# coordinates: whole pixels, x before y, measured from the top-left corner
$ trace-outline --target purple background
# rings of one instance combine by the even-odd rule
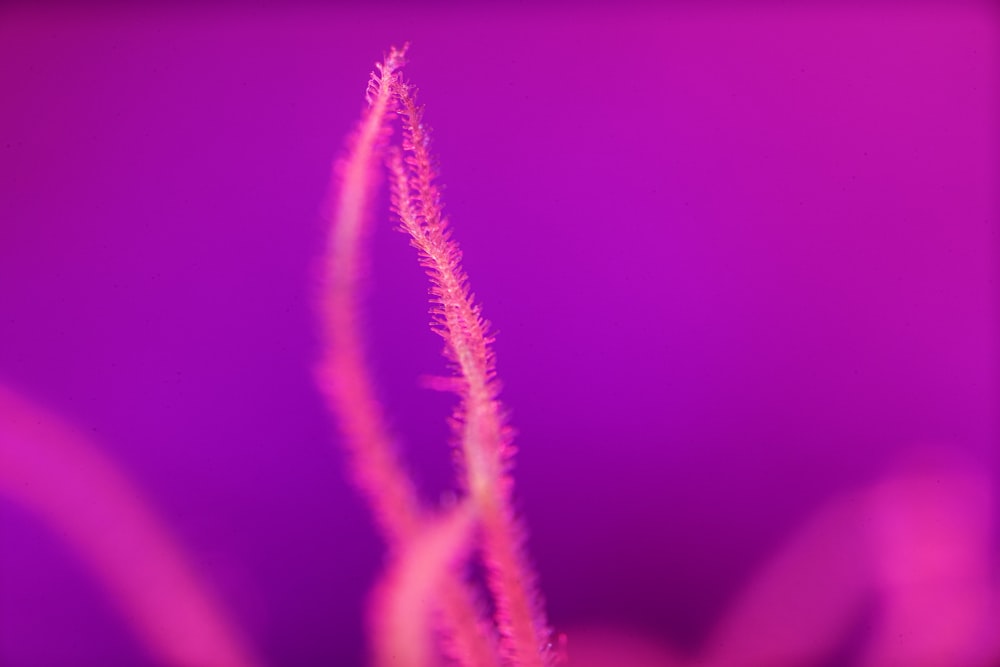
[[[697,646],[768,551],[826,499],[875,477],[907,447],[937,441],[966,450],[996,473],[1000,418],[997,281],[1000,263],[1000,17],[994,7],[943,3],[823,4],[793,11],[775,3],[661,10],[622,6],[524,8],[503,4],[462,11],[391,4],[364,10],[162,6],[148,10],[6,7],[0,15],[0,377],[95,435],[154,500],[271,665],[357,664],[363,656],[362,598],[382,565],[382,549],[362,503],[344,480],[341,453],[310,373],[319,347],[313,305],[331,161],[358,117],[368,72],[389,44],[412,41],[408,75],[420,89],[440,159],[446,200],[476,293],[498,330],[499,369],[519,436],[517,491],[553,623],[562,630],[584,622],[630,626],[683,647]],[[4,500],[0,510],[0,663],[15,665],[141,665],[143,653],[87,573],[46,528]],[[395,232],[381,203],[370,304],[372,357],[409,460],[430,500],[451,484],[446,425],[451,398],[418,388],[419,375],[440,372],[439,340],[427,330],[426,283],[405,237]]]

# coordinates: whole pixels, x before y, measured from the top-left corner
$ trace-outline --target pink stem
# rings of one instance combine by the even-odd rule
[[[422,122],[422,110],[417,107],[408,87],[398,81],[394,87],[402,109],[406,163],[398,151],[389,155],[394,207],[431,277],[436,331],[446,340],[445,354],[457,367],[462,402],[457,417],[468,490],[481,518],[488,582],[497,604],[497,619],[507,660],[522,667],[541,667],[552,662],[547,642],[549,633],[535,586],[535,578],[522,551],[523,539],[510,506],[511,477],[507,474],[512,450],[510,432],[503,419],[488,326],[468,288],[468,279],[460,265],[461,253],[444,219],[429,152],[429,140]]]
[[[392,551],[401,551],[421,536],[428,518],[413,484],[399,460],[366,358],[360,305],[365,241],[371,226],[370,208],[380,165],[380,152],[387,136],[386,116],[394,104],[390,85],[402,65],[405,50],[394,49],[369,84],[368,94],[370,105],[362,117],[346,158],[337,167],[333,187],[335,195],[332,232],[326,263],[326,285],[321,306],[324,319],[325,347],[319,370],[320,384],[326,395],[329,409],[337,417],[350,458],[355,482],[366,497]],[[442,649],[459,664],[468,667],[499,667],[496,640],[485,622],[474,592],[456,575],[445,578],[436,592],[442,616]]]
[[[429,520],[420,534],[398,551],[394,562],[378,587],[373,598],[371,627],[375,667],[428,667],[433,661],[433,628],[431,623],[433,604],[437,591],[451,576],[451,569],[459,565],[468,548],[474,522],[472,509],[467,503],[459,506],[440,519]]]

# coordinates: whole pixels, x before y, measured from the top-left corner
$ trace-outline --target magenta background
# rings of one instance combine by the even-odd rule
[[[931,440],[966,450],[996,473],[1000,418],[997,279],[1000,254],[1000,17],[995,7],[942,3],[829,4],[792,11],[775,3],[656,10],[617,4],[533,9],[499,3],[464,11],[391,4],[366,10],[162,6],[147,10],[6,7],[0,19],[0,377],[93,433],[146,489],[272,665],[357,664],[363,655],[362,601],[381,564],[381,547],[364,508],[344,479],[341,457],[310,372],[318,346],[312,301],[331,161],[356,121],[371,63],[391,44],[412,41],[410,76],[420,89],[441,161],[446,200],[476,293],[498,330],[499,368],[519,438],[517,489],[553,623],[560,629],[591,622],[631,626],[684,647],[696,646],[768,551],[825,499],[874,477],[910,445]],[[51,533],[5,500],[0,505],[0,663],[14,665],[142,665],[142,651],[89,577]],[[373,353],[384,395],[429,499],[451,479],[444,421],[451,399],[417,388],[418,375],[440,372],[439,342],[426,328],[426,287],[412,251],[379,209],[371,304]]]

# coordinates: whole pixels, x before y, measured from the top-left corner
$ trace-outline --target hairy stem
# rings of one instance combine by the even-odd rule
[[[522,534],[511,509],[509,463],[512,451],[510,430],[504,422],[488,326],[468,287],[468,279],[460,264],[461,252],[452,238],[444,217],[429,150],[429,138],[422,120],[422,109],[418,108],[408,86],[398,81],[394,85],[404,129],[403,142],[406,158],[398,150],[390,153],[389,162],[394,207],[432,280],[434,328],[445,339],[445,352],[457,371],[461,403],[456,417],[468,491],[480,515],[483,531],[483,549],[489,585],[497,606],[497,620],[506,660],[520,667],[542,667],[552,661],[548,649],[548,632],[533,574],[524,557]]]

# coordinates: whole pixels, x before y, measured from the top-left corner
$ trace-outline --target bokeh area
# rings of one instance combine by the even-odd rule
[[[970,537],[997,592],[997,521],[977,504],[1000,480],[1000,13],[988,3],[686,3],[666,9],[623,3],[491,3],[463,9],[398,2],[359,7],[309,3],[242,8],[238,4],[4,5],[0,16],[0,383],[45,407],[91,437],[143,492],[256,649],[270,665],[360,665],[365,659],[364,598],[384,564],[382,545],[346,476],[337,437],[313,380],[319,342],[316,312],[331,168],[362,108],[368,74],[389,45],[411,42],[407,75],[418,87],[438,155],[446,205],[476,294],[496,328],[499,373],[518,438],[516,498],[553,625],[573,637],[574,628],[617,628],[685,655],[698,653],[780,546],[854,493],[868,493],[894,471],[944,463],[975,477],[979,492],[887,491],[889,515],[952,517],[982,510],[981,523],[928,537],[949,543]],[[58,532],[0,493],[0,664],[20,667],[145,665],[150,660],[109,597]],[[405,457],[430,503],[454,487],[447,424],[452,398],[421,387],[421,377],[443,373],[439,339],[428,330],[426,279],[406,238],[394,230],[384,192],[377,209],[368,300],[371,357]],[[823,665],[853,664],[879,610],[860,596],[858,615]]]

